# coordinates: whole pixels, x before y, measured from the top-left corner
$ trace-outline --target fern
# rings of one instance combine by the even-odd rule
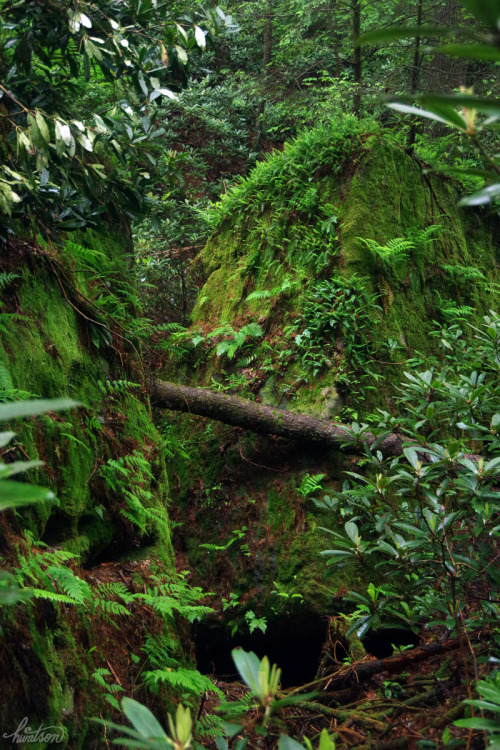
[[[112,676],[110,671],[105,668],[99,668],[93,672],[92,676],[100,686],[106,690],[105,700],[107,700],[113,708],[120,710],[120,706],[116,698],[114,697],[116,693],[123,691],[123,687],[117,683],[109,684],[104,677]]]
[[[148,688],[156,692],[160,685],[167,685],[179,691],[199,696],[206,692],[212,692],[220,697],[224,696],[222,692],[207,676],[201,674],[198,670],[194,670],[181,667],[175,670],[167,669],[157,669],[144,672],[144,682]]]
[[[396,238],[391,240],[385,245],[380,245],[374,239],[356,238],[365,244],[374,258],[381,260],[383,264],[387,264],[401,260],[406,259],[411,251],[415,249],[415,243],[404,238]]]
[[[433,235],[440,231],[442,229],[442,225],[438,224],[433,224],[424,229],[417,229],[413,230],[408,233],[408,238],[414,245],[417,250],[429,245],[435,239]]]
[[[129,592],[123,583],[117,582],[109,582],[107,583],[100,583],[98,591],[98,598],[104,598],[108,599],[112,597],[119,597],[127,604],[132,602],[136,599],[138,595]]]
[[[248,295],[245,300],[247,302],[254,300],[266,299],[273,296],[277,293],[275,289],[271,290],[257,290]]]
[[[12,273],[8,272],[2,272],[0,275],[0,292],[2,291],[15,281],[16,279],[20,278],[19,274]]]
[[[82,268],[86,268],[98,272],[102,270],[103,263],[109,263],[107,256],[103,253],[95,249],[84,246],[70,240],[65,242],[65,248],[71,255],[74,262],[80,263]]]
[[[149,490],[145,489],[143,485],[150,485],[153,477],[149,463],[141,453],[134,451],[133,453],[118,459],[109,459],[106,465],[101,468],[100,472],[108,489],[126,499],[128,508],[121,511],[122,515],[139,528],[143,532],[147,530],[148,521],[159,521],[159,512],[155,509],[150,507],[153,496]]]
[[[324,474],[311,475],[307,473],[302,480],[301,484],[297,491],[299,495],[305,498],[309,497],[313,493],[321,490],[323,481],[326,475]]]
[[[72,599],[74,603],[82,603],[91,599],[92,595],[91,588],[88,583],[78,576],[69,568],[52,565],[46,568],[45,573],[64,593]]]
[[[212,714],[206,714],[200,718],[197,724],[197,732],[202,738],[206,738],[210,740],[215,736],[223,736],[225,729],[225,723],[222,717]]]
[[[9,391],[14,389],[13,382],[9,371],[6,365],[0,360],[0,389]]]
[[[151,606],[153,610],[166,617],[172,617],[175,611],[179,611],[180,607],[181,606],[177,600],[171,597],[148,593],[143,596],[145,604]]]
[[[157,326],[156,330],[161,332],[170,333],[184,333],[189,332],[187,328],[178,323],[174,322],[168,322],[170,323],[165,323]]]
[[[157,667],[175,667],[179,666],[179,660],[173,655],[179,648],[179,644],[173,638],[166,634],[161,635],[154,637],[147,633],[144,645],[142,648],[151,664]]]
[[[445,264],[443,268],[446,274],[450,276],[454,280],[461,282],[477,281],[478,282],[485,282],[487,277],[477,268],[473,266],[466,266],[450,264]]]
[[[299,284],[297,281],[292,279],[288,276],[286,276],[281,284],[270,290],[256,290],[246,297],[245,301],[248,302],[254,300],[267,299],[281,294],[290,291]]]
[[[438,294],[440,301],[440,311],[447,323],[452,323],[464,320],[471,316],[474,312],[474,308],[466,305],[459,305],[453,300],[443,300],[438,292]]]
[[[106,600],[101,600],[99,603],[100,609],[107,614],[117,616],[127,615],[131,615],[131,612],[123,605],[118,602],[114,601]]]
[[[103,396],[122,395],[126,395],[135,390],[140,389],[140,384],[123,379],[124,380],[114,380],[98,381],[98,386]]]
[[[48,600],[54,602],[70,604],[74,604],[78,603],[71,597],[66,595],[59,594],[53,591],[42,589],[36,588],[32,588],[31,591],[34,597]]]

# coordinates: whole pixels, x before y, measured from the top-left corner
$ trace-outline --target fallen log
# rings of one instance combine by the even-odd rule
[[[368,679],[381,672],[398,673],[418,662],[428,659],[433,656],[454,650],[459,648],[459,639],[455,638],[439,643],[429,643],[387,658],[365,661],[361,661],[349,666],[343,667],[329,676],[325,675],[320,681],[327,683],[323,689],[331,692],[345,687],[347,683],[353,680],[358,683],[364,679]]]
[[[285,410],[244,399],[240,397],[206,389],[184,386],[169,382],[158,380],[149,383],[149,393],[153,406],[210,418],[232,426],[240,427],[262,434],[281,436],[286,438],[319,445],[328,448],[352,452],[361,448],[363,444],[353,441],[352,433],[346,425],[302,414],[298,414]],[[401,436],[390,432],[377,446],[384,456],[397,456],[402,454],[404,444]],[[371,446],[377,438],[371,433],[363,433],[362,442]]]

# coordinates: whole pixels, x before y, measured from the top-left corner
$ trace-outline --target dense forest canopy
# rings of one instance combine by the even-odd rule
[[[2,743],[101,749],[113,740],[138,748],[298,749],[497,747],[500,734],[498,499],[500,477],[499,148],[500,1],[496,0],[255,0],[203,6],[187,0],[0,0],[0,421],[0,638]]]

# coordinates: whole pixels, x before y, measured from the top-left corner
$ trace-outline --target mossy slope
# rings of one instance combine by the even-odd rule
[[[152,421],[149,405],[137,380],[141,378],[138,352],[111,321],[132,319],[133,287],[129,285],[127,253],[130,248],[119,227],[98,234],[89,232],[62,248],[39,247],[27,253],[20,247],[13,248],[2,268],[18,276],[5,286],[1,297],[0,394],[4,399],[71,397],[82,404],[81,409],[50,414],[15,425],[18,441],[6,460],[41,459],[45,466],[30,475],[30,480],[54,489],[59,503],[34,506],[17,517],[2,515],[2,550],[5,564],[15,569],[48,559],[60,549],[79,555],[71,567],[93,586],[99,586],[99,564],[147,557],[154,561],[158,575],[175,575],[166,503],[168,488],[162,440]],[[149,615],[133,628],[123,621],[118,631],[104,614],[85,615],[86,606],[60,605],[44,600],[3,610],[2,679],[0,716],[3,731],[14,730],[25,715],[31,723],[66,727],[69,747],[90,747],[88,718],[103,709],[105,692],[92,678],[92,672],[110,663],[127,686],[131,649],[138,650],[148,630],[161,631],[162,620]],[[98,267],[114,287],[105,295],[97,271]],[[81,565],[96,571],[89,576]],[[42,585],[27,577],[24,583]],[[109,306],[113,305],[113,317],[108,318]],[[134,498],[143,504],[134,506]]]

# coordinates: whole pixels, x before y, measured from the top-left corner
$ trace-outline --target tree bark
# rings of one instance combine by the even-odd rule
[[[188,413],[213,419],[229,425],[240,427],[264,434],[270,434],[309,443],[317,444],[330,449],[354,451],[362,448],[362,444],[356,445],[346,425],[280,409],[247,400],[236,396],[204,389],[185,386],[163,381],[153,381],[148,388],[153,406]],[[401,454],[403,449],[402,439],[397,434],[388,434],[377,448],[386,456],[396,456]],[[372,445],[375,440],[375,435],[364,432],[362,442]]]
[[[413,64],[412,68],[410,89],[412,94],[416,93],[418,89],[420,70],[422,59],[420,53],[421,40],[420,35],[417,35],[415,39]],[[408,143],[408,150],[412,155],[416,137],[416,118],[412,118],[410,128]],[[422,25],[423,0],[418,0],[417,11],[417,20],[416,24],[419,29]]]
[[[273,16],[274,12],[273,3],[269,1],[266,8],[266,12],[264,22],[263,56],[261,82],[262,88],[265,89],[265,81],[272,55],[273,27]],[[252,151],[257,152],[259,151],[262,138],[262,124],[261,120],[265,107],[265,99],[263,95],[258,105],[256,113],[254,136],[252,140]]]
[[[362,65],[361,48],[358,43],[359,38],[361,31],[361,0],[352,0],[352,22],[353,44],[353,80],[354,84],[353,105],[354,114],[358,117],[360,113],[361,99]]]

